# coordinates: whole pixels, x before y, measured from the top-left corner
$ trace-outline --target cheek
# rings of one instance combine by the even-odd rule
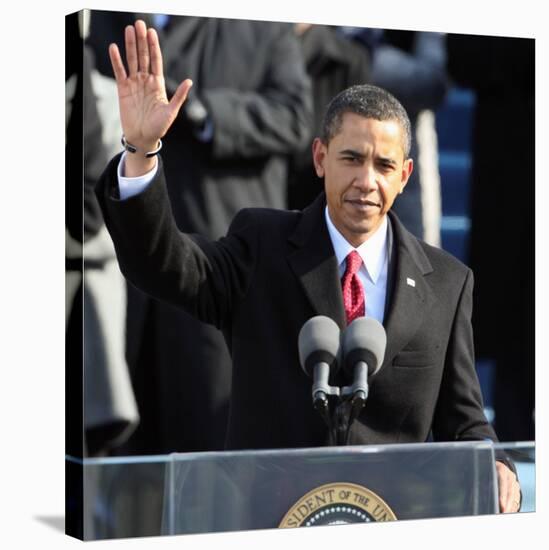
[[[326,195],[330,194],[333,198],[341,195],[344,193],[347,186],[345,183],[348,178],[338,170],[332,168],[331,170],[326,170],[324,179],[325,185]]]
[[[335,206],[337,198],[337,191],[336,187],[333,182],[332,178],[327,175],[324,179],[324,188],[325,192],[328,202]]]
[[[385,212],[389,210],[393,203],[397,195],[400,188],[398,186],[396,182],[392,182],[386,179],[380,179],[378,189],[383,201],[383,211]]]
[[[378,181],[378,186],[379,192],[382,198],[384,203],[386,203],[390,194],[390,186],[387,180],[381,177]]]

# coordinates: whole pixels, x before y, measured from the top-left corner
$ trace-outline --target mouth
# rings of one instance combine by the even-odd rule
[[[345,203],[349,204],[353,207],[361,211],[369,211],[375,209],[381,209],[381,204],[371,200],[360,199],[358,198],[356,199],[345,199]]]

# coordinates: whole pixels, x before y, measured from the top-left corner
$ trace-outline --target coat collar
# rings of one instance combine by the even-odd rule
[[[300,281],[303,288],[317,315],[324,315],[333,319],[341,329],[345,329],[346,323],[337,261],[325,221],[324,216],[324,208],[326,203],[325,194],[321,193],[313,203],[303,211],[302,217],[294,232],[288,239],[296,248],[289,253],[288,260],[294,272]]]
[[[418,240],[406,230],[394,213],[389,212],[392,237],[392,243],[389,254],[389,266],[390,276],[387,289],[388,308],[384,323],[387,335],[386,362],[390,361],[410,340],[423,322],[425,313],[436,299],[425,277],[434,270]],[[325,194],[321,193],[313,203],[303,211],[301,219],[289,240],[294,247],[289,254],[288,260],[317,315],[324,315],[333,319],[343,331],[346,325],[341,286],[337,262],[324,218]]]

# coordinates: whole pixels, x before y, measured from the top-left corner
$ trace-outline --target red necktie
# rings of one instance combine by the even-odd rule
[[[344,305],[347,320],[347,324],[349,324],[358,317],[365,315],[365,299],[363,287],[358,276],[358,272],[362,264],[362,260],[359,254],[354,250],[346,257],[346,269],[342,281],[342,286]]]

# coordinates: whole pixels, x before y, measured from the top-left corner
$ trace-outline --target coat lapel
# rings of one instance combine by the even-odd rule
[[[433,305],[435,298],[424,276],[434,270],[419,243],[402,225],[396,216],[390,213],[394,240],[391,259],[392,267],[393,287],[385,325],[387,337],[387,346],[385,356],[385,362],[390,363],[394,357],[412,338],[424,321],[425,314]]]
[[[389,363],[397,353],[410,341],[423,322],[426,312],[433,304],[435,298],[424,276],[434,270],[417,240],[404,228],[396,216],[389,213],[393,236],[393,245],[391,253],[392,289],[387,288],[389,302],[388,313],[384,324],[387,335],[387,347],[384,360]],[[323,192],[311,206],[304,210],[302,218],[289,240],[296,247],[289,253],[288,260],[291,267],[298,278],[316,314],[331,317],[343,331],[346,325],[341,286],[337,262],[324,218],[325,196]]]
[[[302,219],[289,240],[296,248],[289,253],[288,260],[291,267],[298,278],[313,308],[318,315],[324,315],[334,320],[340,328],[344,329],[346,325],[344,308],[337,262],[324,218],[325,196],[323,192],[303,213]]]

